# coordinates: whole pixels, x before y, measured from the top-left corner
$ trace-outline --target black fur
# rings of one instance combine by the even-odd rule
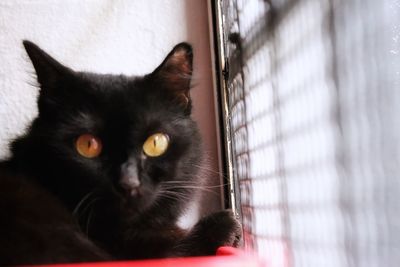
[[[30,41],[24,41],[25,48],[35,68],[40,88],[38,103],[39,113],[27,133],[12,144],[12,158],[0,163],[0,213],[2,217],[0,224],[0,265],[129,259],[213,254],[219,245],[235,245],[240,232],[240,226],[229,211],[216,213],[204,218],[189,232],[175,225],[198,186],[202,186],[203,180],[198,174],[202,153],[200,137],[196,124],[191,117],[190,81],[192,72],[192,47],[185,43],[178,44],[154,72],[142,77],[133,77],[76,72],[59,63]],[[74,144],[79,135],[87,133],[94,134],[102,140],[103,150],[99,157],[91,159],[85,158],[77,153]],[[144,156],[142,146],[147,137],[158,132],[168,133],[170,143],[168,149],[162,156],[154,158]],[[140,183],[140,194],[131,197],[129,189],[121,185],[121,172],[123,164],[133,166]]]

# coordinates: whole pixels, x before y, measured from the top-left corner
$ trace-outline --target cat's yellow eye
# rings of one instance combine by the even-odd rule
[[[160,156],[165,153],[168,147],[169,143],[169,139],[168,135],[161,133],[156,133],[147,138],[143,145],[143,150],[146,155],[150,157],[156,157]]]
[[[100,155],[100,154],[102,150],[102,144],[100,139],[93,135],[89,134],[84,134],[80,136],[79,136],[77,140],[76,141],[75,146],[78,153],[84,157],[89,158],[94,158]]]

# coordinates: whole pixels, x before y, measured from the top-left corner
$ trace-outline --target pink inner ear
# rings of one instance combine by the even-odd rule
[[[176,94],[179,99],[181,93],[183,97],[182,99],[187,105],[188,99],[188,92],[190,88],[190,83],[192,71],[191,63],[191,59],[186,50],[181,48],[176,49],[167,59],[164,66],[161,70],[160,74],[163,76],[164,82],[168,84],[170,89]]]
[[[181,73],[185,75],[190,75],[191,73],[191,68],[189,63],[189,59],[187,58],[187,54],[185,50],[184,49],[180,49],[176,51],[175,51],[173,55],[172,54],[167,63],[168,68],[176,69],[172,72],[177,72]]]
[[[187,107],[189,104],[189,91],[186,92],[179,95],[178,96],[177,98],[179,102],[182,106]]]
[[[171,93],[178,105],[182,106],[186,108],[191,108],[191,102],[189,93],[190,89],[192,73],[192,58],[193,56],[190,44],[182,43],[174,47],[174,48],[167,57],[157,69],[153,72],[154,76],[163,86],[167,90]]]

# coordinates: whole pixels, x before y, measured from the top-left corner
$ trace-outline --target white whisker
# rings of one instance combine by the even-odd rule
[[[81,213],[82,215],[86,213],[87,210],[88,212],[88,210],[96,201],[100,199],[100,197],[95,197],[97,198],[92,199],[86,206]]]
[[[207,192],[215,194],[218,194],[212,189],[219,188],[220,188],[224,185],[216,186],[198,186],[192,185],[194,186],[188,185],[169,185],[163,184],[162,187],[163,189],[170,190],[190,189],[192,189]]]
[[[86,200],[88,200],[95,192],[93,191],[91,192],[90,192],[83,197],[77,205],[73,211],[73,215],[76,215],[80,208]]]
[[[168,190],[161,190],[157,193],[159,193],[160,198],[165,197],[177,200],[181,200],[182,199],[187,200],[191,200],[190,196],[181,192],[172,191]]]
[[[191,166],[195,167],[200,170],[202,171],[206,171],[207,173],[216,174],[223,176],[223,173],[210,168],[205,167],[204,165],[200,165],[194,164],[192,162]]]
[[[78,221],[80,221],[82,226],[84,226],[85,231],[88,236],[89,232],[89,229],[94,210],[94,203],[96,203],[101,198],[95,194],[96,192],[97,191],[92,191],[85,195],[80,201],[75,208],[73,212],[73,215],[77,217]],[[89,213],[86,217],[85,215],[89,210]],[[86,224],[85,221],[85,217],[86,219]]]
[[[92,208],[94,207],[92,207],[88,216],[88,218],[86,224],[86,235],[89,236],[89,228],[90,224],[94,209]]]
[[[162,182],[163,186],[164,184],[168,185],[173,184],[179,184],[190,185],[196,186],[200,188],[200,187],[207,188],[220,188],[228,185],[228,183],[226,183],[218,185],[198,185],[198,183],[197,182],[187,181],[182,181],[176,180],[178,181],[164,181]]]

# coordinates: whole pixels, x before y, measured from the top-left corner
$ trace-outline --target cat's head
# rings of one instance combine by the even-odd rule
[[[32,141],[35,153],[39,181],[55,193],[72,208],[85,196],[94,192],[104,192],[115,195],[121,202],[135,210],[144,210],[156,202],[177,201],[180,197],[188,194],[188,189],[196,183],[196,170],[201,160],[201,145],[197,126],[190,116],[192,106],[189,92],[192,72],[192,50],[190,44],[184,43],[176,45],[161,64],[151,73],[142,77],[118,75],[104,75],[74,71],[58,62],[30,41],[24,41],[25,48],[34,66],[40,88],[38,103],[39,115],[25,138]]]

